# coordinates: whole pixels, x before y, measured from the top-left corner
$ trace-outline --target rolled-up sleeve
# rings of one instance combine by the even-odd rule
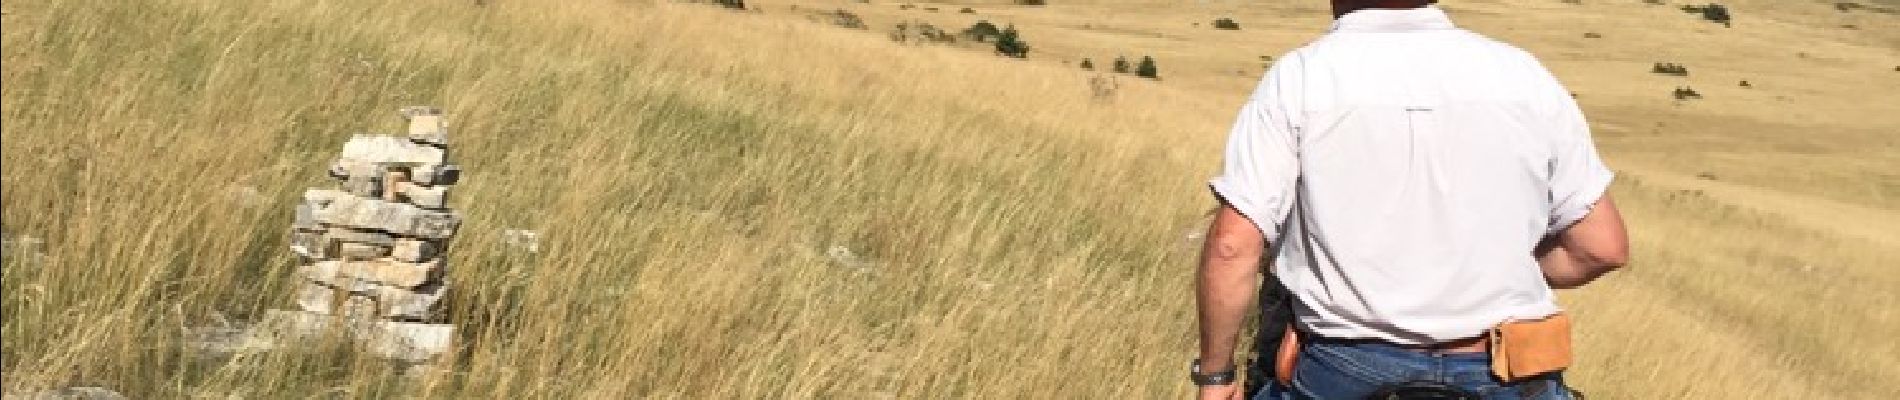
[[[1580,109],[1574,101],[1566,95],[1558,100],[1559,106],[1554,110],[1559,114],[1550,121],[1558,124],[1555,128],[1554,147],[1549,165],[1550,170],[1549,181],[1551,209],[1547,235],[1553,235],[1561,232],[1589,214],[1595,203],[1604,195],[1613,179],[1615,173],[1608,168],[1600,157],[1592,140],[1589,127]]]
[[[1223,169],[1220,175],[1210,181],[1210,186],[1217,196],[1251,220],[1269,241],[1276,241],[1295,200],[1295,186],[1300,174],[1297,141],[1292,123],[1287,117],[1286,105],[1278,100],[1284,87],[1276,82],[1283,71],[1274,71],[1241,110],[1232,127],[1224,155]]]

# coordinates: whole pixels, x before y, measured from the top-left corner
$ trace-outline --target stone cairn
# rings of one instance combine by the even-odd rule
[[[352,335],[369,341],[371,349],[387,357],[423,361],[447,349],[454,328],[442,322],[442,301],[447,291],[445,252],[461,221],[461,215],[447,207],[447,194],[460,177],[460,167],[449,162],[446,123],[439,108],[409,106],[401,111],[408,124],[407,135],[358,134],[349,139],[328,173],[340,183],[337,189],[314,188],[305,191],[291,231],[290,247],[301,259],[298,271],[301,287],[297,302],[302,312],[275,311],[269,318],[281,328],[305,335],[326,331],[342,321]]]

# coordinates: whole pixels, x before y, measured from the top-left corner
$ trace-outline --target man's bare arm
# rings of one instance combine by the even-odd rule
[[[1536,252],[1540,266],[1550,286],[1559,289],[1570,289],[1580,287],[1600,277],[1625,265],[1628,259],[1628,240],[1624,222],[1609,195],[1605,195],[1592,206],[1590,213],[1573,225],[1539,246]]]
[[[1198,270],[1197,291],[1201,339],[1200,354],[1202,371],[1221,371],[1232,367],[1237,340],[1246,313],[1258,288],[1257,275],[1260,269],[1260,261],[1267,244],[1263,234],[1251,221],[1224,201],[1209,228]]]

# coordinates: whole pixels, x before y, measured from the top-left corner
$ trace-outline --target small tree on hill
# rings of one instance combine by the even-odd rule
[[[1001,31],[993,24],[985,20],[979,20],[970,27],[964,30],[962,34],[972,41],[981,42],[987,42],[1001,35]]]
[[[1239,24],[1230,18],[1221,18],[1214,20],[1213,27],[1217,29],[1228,30],[1237,30],[1241,29]]]
[[[1132,70],[1132,66],[1125,57],[1117,56],[1112,65],[1112,71],[1116,73],[1130,73]]]
[[[1726,7],[1719,4],[1711,4],[1704,8],[1702,12],[1704,19],[1708,20],[1712,22],[1720,23],[1727,25],[1731,23],[1731,17]]]
[[[1029,45],[1021,40],[1018,32],[1012,24],[1003,29],[997,37],[995,45],[996,52],[1005,56],[1017,58],[1025,58],[1030,49]]]
[[[1152,57],[1144,56],[1139,64],[1136,68],[1136,75],[1143,78],[1158,79],[1158,70]]]
[[[1094,65],[1090,59],[1084,58],[1079,65],[1081,69],[1088,70],[1094,70]]]

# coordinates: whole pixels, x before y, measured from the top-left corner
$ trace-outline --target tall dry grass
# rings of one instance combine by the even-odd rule
[[[1111,108],[1092,103],[1082,74],[944,49],[918,51],[855,32],[684,5],[608,2],[472,5],[467,2],[162,2],[9,1],[5,35],[5,228],[7,236],[45,238],[44,259],[6,256],[4,350],[9,389],[93,383],[149,398],[239,395],[272,398],[335,392],[344,396],[682,398],[1163,396],[1183,391],[1176,373],[1188,347],[1185,233],[1209,204],[1195,180],[1219,122],[1177,117],[1179,108],[1223,106],[1138,83],[1126,89],[1135,105]],[[440,104],[451,113],[455,156],[470,172],[452,202],[470,217],[452,252],[453,320],[461,329],[459,351],[433,374],[409,380],[395,367],[333,347],[242,355],[229,361],[196,359],[180,340],[181,327],[215,323],[215,314],[248,321],[267,309],[288,307],[292,273],[282,234],[300,188],[321,184],[322,167],[351,132],[393,129],[393,109],[406,104]],[[510,252],[497,242],[504,228],[541,229],[546,242],[538,256]],[[831,247],[849,248],[862,262],[841,263],[824,255]],[[1148,145],[1172,135],[1201,148]]]
[[[632,398],[1181,398],[1190,391],[1180,372],[1193,349],[1189,280],[1194,244],[1186,241],[1211,203],[1199,180],[1212,172],[1225,126],[1244,89],[1186,73],[1227,67],[1163,63],[1164,84],[1129,79],[1113,101],[1092,100],[1085,73],[1052,62],[1008,60],[961,48],[900,46],[875,33],[839,29],[777,14],[732,13],[706,6],[633,1],[514,2],[420,1],[239,2],[159,0],[141,2],[22,0],[4,4],[0,218],[6,238],[42,238],[44,245],[8,247],[0,276],[1,352],[7,390],[100,384],[142,398],[228,397]],[[1692,195],[1670,167],[1629,170],[1617,189],[1635,224],[1638,266],[1565,300],[1580,316],[1578,385],[1600,398],[1892,398],[1900,355],[1883,333],[1900,330],[1893,313],[1896,249],[1732,204],[1748,198]],[[397,106],[442,105],[450,115],[455,156],[470,172],[450,202],[469,217],[451,252],[452,312],[459,348],[437,368],[417,377],[335,342],[207,360],[186,349],[181,328],[253,320],[265,310],[291,308],[292,263],[283,239],[300,190],[325,183],[321,171],[351,132],[395,130]],[[1084,48],[1033,26],[1073,26],[1052,8],[1008,10],[1045,49]],[[544,232],[542,252],[528,255],[502,245],[500,231],[518,228]],[[1637,160],[1635,138],[1611,136],[1610,158]],[[1261,48],[1235,49],[1249,65]]]

